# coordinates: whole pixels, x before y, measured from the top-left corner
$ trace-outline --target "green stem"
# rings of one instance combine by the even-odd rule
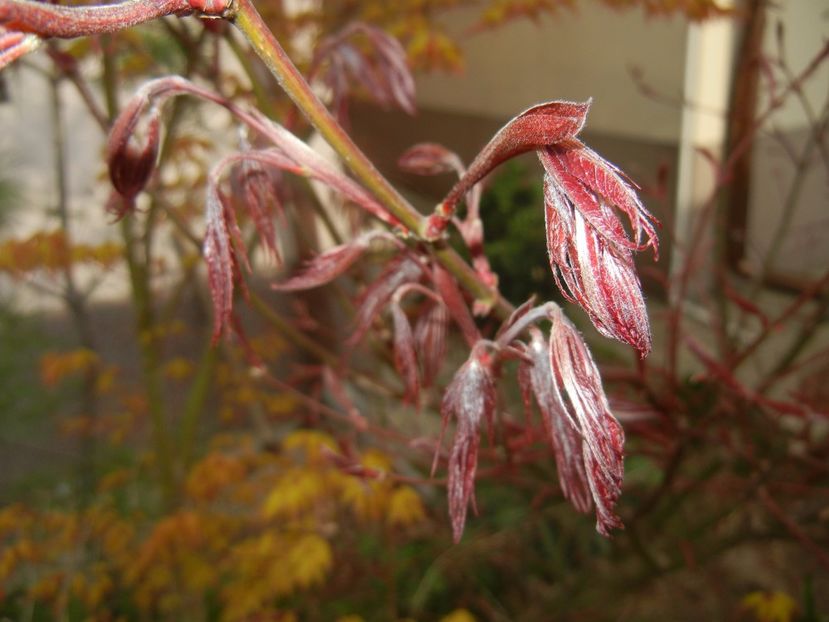
[[[172,506],[175,496],[175,481],[170,440],[167,428],[160,371],[161,359],[153,329],[156,325],[152,304],[152,294],[149,287],[149,276],[145,264],[137,257],[135,236],[132,230],[132,216],[127,216],[121,222],[121,229],[132,292],[132,300],[136,313],[136,328],[140,353],[142,373],[148,408],[151,420],[154,445],[166,506]]]
[[[204,410],[215,368],[219,358],[219,348],[213,347],[211,335],[208,340],[199,363],[197,372],[189,391],[181,423],[180,444],[180,450],[181,462],[186,468],[192,459],[194,446],[198,427],[198,423]]]
[[[64,285],[64,302],[73,321],[80,344],[84,349],[96,352],[94,333],[87,306],[87,297],[78,289],[71,254],[73,243],[69,204],[66,150],[66,131],[62,100],[60,94],[60,82],[58,77],[53,76],[50,80],[54,163],[55,170],[56,210],[66,244],[67,251],[70,255],[63,269]],[[78,500],[80,507],[86,506],[90,500],[93,489],[95,450],[95,438],[86,436],[81,443],[82,453],[79,467],[80,485]],[[98,402],[96,390],[99,377],[99,367],[95,363],[84,372],[81,400],[84,415],[96,419],[98,415]]]
[[[112,36],[108,34],[101,35],[101,40],[103,71],[103,86],[107,113],[109,117],[108,124],[110,125],[117,115],[120,108],[117,87],[115,77],[117,74],[117,58],[114,52],[114,48]]]
[[[313,339],[297,329],[273,310],[272,306],[267,303],[253,291],[249,291],[248,297],[250,305],[257,310],[268,323],[274,329],[294,346],[310,354],[326,365],[338,370],[342,364],[342,358],[335,354]],[[396,393],[384,385],[379,379],[356,369],[352,366],[348,370],[356,382],[382,396],[387,397]]]
[[[270,118],[276,118],[276,109],[273,103],[272,97],[268,94],[257,75],[250,57],[239,43],[233,33],[232,29],[227,29],[224,39],[228,45],[250,81],[257,107]]]
[[[141,361],[142,375],[152,427],[153,442],[165,506],[170,507],[174,504],[176,488],[170,438],[167,428],[160,370],[161,359],[153,329],[155,323],[146,257],[143,262],[136,253],[137,243],[132,227],[133,217],[128,215],[119,222],[124,246],[124,252],[130,278],[132,302],[136,313],[136,329]],[[118,115],[117,85],[117,68],[114,55],[108,52],[104,55],[103,70],[103,85],[110,122]],[[106,35],[103,45],[105,50],[109,45]]]
[[[137,241],[132,230],[132,216],[126,216],[121,223],[121,228],[130,278],[133,302],[136,310],[136,326],[145,388],[153,430],[154,444],[164,492],[168,502],[173,500],[175,485],[172,462],[171,445],[167,428],[161,379],[160,374],[161,359],[154,329],[156,325],[154,312],[152,306],[152,293],[149,286],[149,277],[146,264],[137,257],[135,250]]]
[[[322,362],[335,368],[339,367],[341,362],[339,357],[300,331],[298,331],[271,308],[271,306],[251,291],[249,295],[250,304],[260,313],[265,320],[293,345],[311,354]]]

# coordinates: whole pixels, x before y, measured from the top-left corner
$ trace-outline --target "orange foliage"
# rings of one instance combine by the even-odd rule
[[[68,377],[83,374],[99,364],[99,358],[97,354],[89,349],[80,348],[75,350],[64,352],[49,352],[43,355],[40,362],[40,373],[42,383],[47,387],[53,387]]]
[[[127,590],[142,614],[156,620],[177,620],[184,614],[198,618],[209,592],[219,595],[222,621],[249,620],[252,614],[282,616],[291,613],[283,598],[323,585],[335,568],[338,532],[353,522],[398,530],[420,523],[426,516],[419,495],[413,488],[394,482],[390,457],[374,449],[348,459],[381,476],[366,481],[339,470],[331,456],[338,451],[335,439],[319,431],[298,430],[285,436],[278,451],[262,450],[247,436],[222,442],[189,469],[183,484],[187,494],[179,507],[154,518],[138,506],[126,513],[116,509],[115,499],[126,492],[141,495],[141,469],[117,469],[100,482],[94,504],[84,510],[41,512],[17,504],[0,509],[0,583],[24,588],[27,600],[50,606],[56,613],[65,609],[70,597],[82,602],[90,614],[106,612],[115,594]]]
[[[63,232],[58,230],[50,232],[38,232],[25,239],[10,239],[0,244],[0,271],[16,276],[39,270],[50,272],[56,272],[78,263],[95,263],[107,268],[112,266],[122,258],[122,246],[109,242],[97,245],[76,244],[69,245]]]
[[[509,21],[520,18],[526,18],[536,22],[545,14],[552,15],[562,8],[571,9],[575,6],[575,0],[491,0],[482,14],[476,27],[477,29],[497,27]]]

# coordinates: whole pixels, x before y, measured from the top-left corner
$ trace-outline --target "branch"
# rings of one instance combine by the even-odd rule
[[[30,0],[0,0],[0,24],[13,31],[33,33],[43,38],[70,38],[114,32],[168,15],[182,16],[196,13],[209,17],[227,17],[232,11],[232,0],[130,0],[116,4],[93,6],[63,6],[47,4]]]

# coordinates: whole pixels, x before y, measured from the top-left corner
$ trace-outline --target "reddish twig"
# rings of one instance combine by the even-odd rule
[[[829,570],[829,555],[783,510],[771,496],[765,487],[760,487],[757,492],[757,496],[762,504],[769,513],[785,527],[788,532],[815,556],[818,562],[825,570]]]
[[[43,38],[69,38],[114,32],[168,15],[186,15],[197,13],[209,17],[228,17],[233,9],[233,0],[130,0],[116,4],[91,6],[61,6],[26,0],[0,0],[0,24],[11,30],[36,34]]]

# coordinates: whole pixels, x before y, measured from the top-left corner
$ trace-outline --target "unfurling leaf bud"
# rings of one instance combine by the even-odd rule
[[[160,112],[157,106],[152,106],[149,112],[143,145],[136,136],[136,130],[149,102],[146,98],[133,98],[128,106],[118,118],[112,128],[107,145],[107,159],[110,178],[114,188],[122,197],[127,210],[131,209],[135,198],[144,188],[154,169],[158,153],[160,138]]]
[[[394,363],[405,385],[405,391],[404,400],[419,406],[420,378],[416,353],[414,334],[409,320],[400,304],[399,296],[395,295],[391,305],[394,331],[393,333]]]
[[[385,239],[398,243],[394,237],[389,234],[379,231],[372,231],[363,234],[346,244],[336,246],[306,262],[299,272],[284,282],[271,284],[272,289],[279,291],[300,291],[322,286],[332,281],[351,267],[369,249],[372,242],[377,239]]]
[[[276,232],[272,217],[274,212],[284,219],[284,212],[276,190],[275,181],[270,171],[265,168],[262,162],[252,159],[244,159],[237,173],[245,202],[245,206],[258,232],[265,249],[274,262],[280,262],[280,255],[276,240]]]
[[[312,78],[318,78],[330,89],[332,97],[331,107],[340,122],[347,122],[347,102],[350,92],[357,87],[382,107],[387,109],[395,106],[412,115],[416,114],[415,95],[415,82],[407,63],[405,50],[396,39],[377,27],[359,22],[352,22],[337,33],[321,40],[317,46],[309,73]],[[369,45],[365,46],[353,40],[359,36]]]
[[[657,245],[650,214],[642,206],[633,190],[621,178],[617,169],[579,143],[574,142],[566,147],[552,147],[538,152],[546,172],[544,188],[547,243],[551,267],[559,288],[566,297],[582,306],[599,332],[632,345],[644,358],[651,349],[650,327],[640,284],[632,258],[632,248]],[[633,240],[629,239],[622,224],[614,212],[614,207],[627,215],[633,230]]]
[[[403,285],[416,282],[423,276],[423,270],[421,264],[414,259],[406,255],[400,255],[391,261],[373,283],[366,288],[359,298],[359,310],[356,316],[354,331],[347,341],[351,346],[360,342],[383,307],[395,292]]]
[[[583,443],[581,435],[571,421],[567,412],[562,406],[552,373],[548,345],[538,329],[534,327],[527,352],[533,364],[522,364],[521,371],[525,374],[540,410],[543,426],[548,440],[554,451],[559,481],[565,498],[569,500],[578,511],[585,513],[590,511],[592,503],[582,450]]]
[[[624,431],[611,412],[602,386],[600,374],[582,337],[557,307],[551,314],[552,324],[549,345],[549,368],[552,372],[554,400],[558,405],[557,412],[566,416],[566,424],[577,430],[581,443],[583,466],[571,464],[565,470],[571,500],[577,508],[583,507],[583,474],[585,474],[596,509],[597,521],[596,530],[607,536],[611,529],[624,527],[613,509],[620,495],[624,469],[623,458]],[[578,456],[565,454],[567,460],[578,460]],[[563,435],[557,438],[562,443],[569,442]]]
[[[206,213],[206,229],[203,247],[203,255],[207,265],[208,281],[214,312],[214,320],[213,339],[216,340],[229,320],[232,311],[234,258],[224,205],[218,187],[214,184],[210,184],[207,190]]]
[[[495,408],[496,396],[489,357],[483,342],[479,342],[473,349],[469,358],[457,372],[446,390],[441,405],[442,424],[444,428],[453,415],[457,423],[448,465],[448,501],[454,541],[459,542],[462,536],[469,504],[474,505],[474,485],[480,436],[479,427],[483,420],[491,427]]]
[[[300,291],[317,287],[327,284],[342,274],[361,257],[368,247],[367,239],[363,237],[346,244],[337,246],[315,257],[307,262],[298,273],[284,282],[271,284],[272,289],[279,291]]]
[[[426,387],[431,386],[439,372],[447,350],[447,336],[450,316],[445,304],[436,301],[429,310],[420,316],[414,328],[415,350],[421,354],[422,384]]]

